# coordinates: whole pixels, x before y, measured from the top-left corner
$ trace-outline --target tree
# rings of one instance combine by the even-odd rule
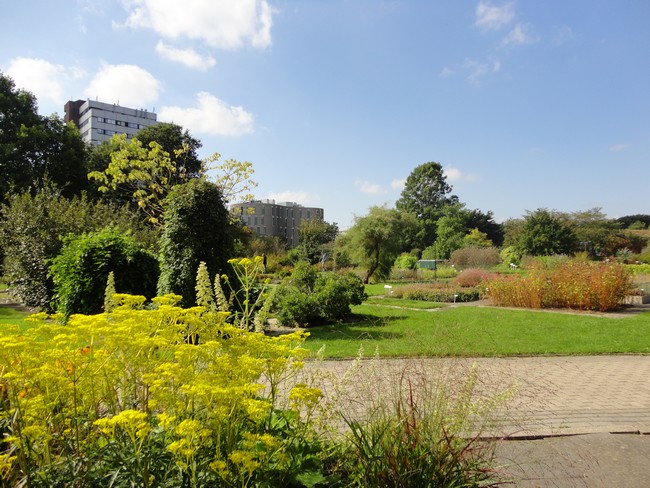
[[[558,217],[546,209],[539,209],[533,212],[528,212],[524,218],[524,222],[516,246],[518,251],[522,254],[528,254],[536,256],[540,255],[571,254],[577,249],[578,242],[575,234],[571,228]]]
[[[320,261],[323,253],[327,250],[326,245],[334,241],[338,233],[338,227],[336,223],[330,224],[321,219],[313,219],[308,221],[304,220],[300,222],[299,231],[299,243],[297,249],[311,264],[315,264]]]
[[[220,153],[215,153],[204,160],[205,170],[214,173],[214,181],[220,188],[225,202],[228,203],[238,200],[242,202],[253,200],[252,189],[258,186],[258,183],[251,179],[254,172],[253,164],[249,162],[241,162],[231,159],[217,165],[213,164],[218,161],[220,157]]]
[[[436,241],[436,222],[441,217],[446,206],[458,203],[458,197],[451,195],[452,187],[447,182],[441,164],[436,162],[427,162],[415,168],[408,177],[400,198],[396,203],[396,207],[399,211],[413,214],[422,226],[418,234],[419,247],[427,247]]]
[[[142,142],[135,138],[128,142],[125,134],[120,134],[112,137],[109,143],[111,160],[107,168],[103,171],[93,171],[88,174],[88,178],[96,180],[100,183],[98,190],[103,193],[111,194],[113,200],[120,202],[128,202],[134,205],[147,215],[149,221],[155,225],[161,226],[163,222],[163,209],[162,202],[173,187],[179,182],[188,180],[187,174],[180,174],[169,153],[164,150],[161,145],[154,141],[147,146],[143,146]]]
[[[460,209],[449,212],[445,215],[439,218],[437,222],[437,238],[435,242],[440,258],[444,259],[448,259],[452,252],[463,247],[464,243],[464,237],[467,232],[464,222],[463,216]]]
[[[487,234],[482,232],[477,229],[479,228],[472,228],[469,233],[464,236],[463,241],[464,246],[483,247],[490,247],[494,246],[493,242],[488,238]]]
[[[86,176],[86,149],[77,129],[71,124],[66,124],[57,116],[43,117],[38,115],[36,98],[31,93],[16,88],[13,80],[0,73],[0,175],[0,203],[5,202],[9,192],[20,193],[26,190],[36,191],[48,184],[54,184],[60,188],[63,195],[70,196],[77,194],[88,187]]]
[[[188,178],[195,178],[204,175],[204,167],[203,163],[199,158],[197,152],[202,146],[202,142],[190,135],[189,131],[176,124],[159,122],[159,123],[147,127],[139,131],[135,137],[140,141],[144,147],[149,147],[151,142],[156,142],[162,149],[170,155],[170,158],[176,169],[175,174],[179,179],[176,181],[172,181],[172,183],[182,183]]]
[[[339,253],[346,252],[360,265],[366,268],[364,283],[368,283],[370,278],[374,276],[378,279],[386,279],[389,275],[393,264],[403,248],[403,235],[418,225],[411,214],[398,212],[398,210],[375,206],[371,208],[369,214],[363,217],[356,217],[354,225],[347,232],[343,240],[344,249],[339,249]]]
[[[487,237],[495,246],[502,246],[504,239],[504,233],[503,226],[494,221],[493,214],[491,211],[484,213],[477,209],[466,211],[465,222],[465,226],[469,229],[476,229],[487,236]]]
[[[160,259],[161,271],[158,287],[159,294],[174,293],[183,296],[183,306],[193,306],[195,302],[195,276],[200,262],[204,261],[211,275],[211,281],[216,273],[223,274],[229,271],[228,259],[233,255],[233,239],[229,217],[219,187],[204,179],[193,179],[182,185],[178,185],[170,191],[164,203],[164,225],[160,247]]]

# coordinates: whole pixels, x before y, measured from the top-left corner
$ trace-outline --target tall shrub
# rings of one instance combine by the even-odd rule
[[[27,192],[10,196],[6,204],[0,205],[0,244],[6,255],[5,275],[11,283],[13,291],[21,302],[30,307],[48,309],[53,296],[54,285],[48,274],[49,260],[58,255],[63,245],[61,237],[72,233],[77,234],[96,231],[107,226],[114,226],[122,232],[131,232],[133,236],[147,248],[153,247],[157,242],[159,233],[147,227],[138,219],[137,215],[126,208],[120,208],[100,202],[91,202],[84,196],[67,199],[56,189],[47,186],[34,195]]]
[[[53,260],[50,270],[57,295],[58,309],[66,316],[76,313],[92,314],[101,312],[104,306],[105,292],[110,271],[114,273],[114,287],[121,292],[143,295],[151,298],[155,295],[158,272],[158,265],[155,256],[141,247],[132,237],[113,228],[107,228],[100,231],[76,236],[72,235],[64,239],[64,246],[60,255]]]
[[[171,190],[165,201],[164,227],[160,247],[160,262],[161,270],[158,286],[159,294],[174,293],[183,297],[182,305],[191,306],[196,303],[195,284],[196,272],[201,261],[205,262],[212,282],[215,273],[223,274],[229,271],[228,260],[233,254],[234,246],[229,215],[224,203],[220,189],[214,184],[202,179],[197,179],[175,187]]]

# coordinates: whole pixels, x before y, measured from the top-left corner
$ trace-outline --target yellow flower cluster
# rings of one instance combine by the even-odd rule
[[[17,485],[28,479],[29,471],[48,472],[85,452],[88,460],[111,452],[131,456],[142,469],[142,478],[135,484],[148,485],[157,470],[148,465],[171,455],[175,463],[193,482],[199,480],[198,469],[211,471],[213,475],[237,484],[264,468],[263,457],[282,449],[283,444],[267,431],[266,425],[278,403],[279,384],[301,365],[306,351],[300,347],[306,336],[302,332],[271,338],[226,324],[224,313],[205,313],[201,307],[182,309],[177,306],[179,297],[172,295],[155,298],[153,308],[146,310],[144,297],[116,295],[118,305],[112,312],[93,316],[73,315],[64,326],[45,314],[33,315],[28,327],[2,326],[0,332],[0,417],[13,435],[4,440],[10,448],[0,453],[0,484]],[[320,391],[300,386],[291,390],[291,398],[296,404],[312,406],[320,397]],[[79,468],[79,474],[93,471]],[[196,345],[189,337],[199,337]]]

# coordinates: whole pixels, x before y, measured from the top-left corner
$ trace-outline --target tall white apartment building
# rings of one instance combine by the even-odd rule
[[[65,122],[73,121],[78,128],[82,138],[88,144],[98,145],[105,141],[109,141],[114,134],[126,134],[128,139],[133,137],[139,130],[157,123],[157,115],[144,109],[134,109],[121,106],[117,104],[111,104],[89,100],[78,100],[76,101],[68,101],[65,105]]]
[[[231,212],[242,220],[256,235],[270,237],[275,236],[283,238],[291,249],[299,243],[299,231],[301,221],[324,220],[324,212],[323,208],[305,207],[293,202],[276,203],[275,200],[259,200],[229,205]]]

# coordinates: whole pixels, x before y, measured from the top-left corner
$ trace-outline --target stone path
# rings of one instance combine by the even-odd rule
[[[623,356],[489,358],[471,359],[385,359],[363,360],[355,364],[350,360],[314,362],[306,364],[307,375],[316,371],[329,373],[330,383],[325,382],[326,394],[333,394],[337,383],[345,383],[356,414],[372,406],[374,401],[400,382],[418,384],[423,378],[438,376],[449,383],[460,385],[474,363],[477,377],[476,391],[479,396],[490,396],[515,387],[514,396],[493,416],[497,423],[486,435],[509,439],[497,442],[497,464],[514,486],[535,487],[650,487],[650,366],[650,356]]]

